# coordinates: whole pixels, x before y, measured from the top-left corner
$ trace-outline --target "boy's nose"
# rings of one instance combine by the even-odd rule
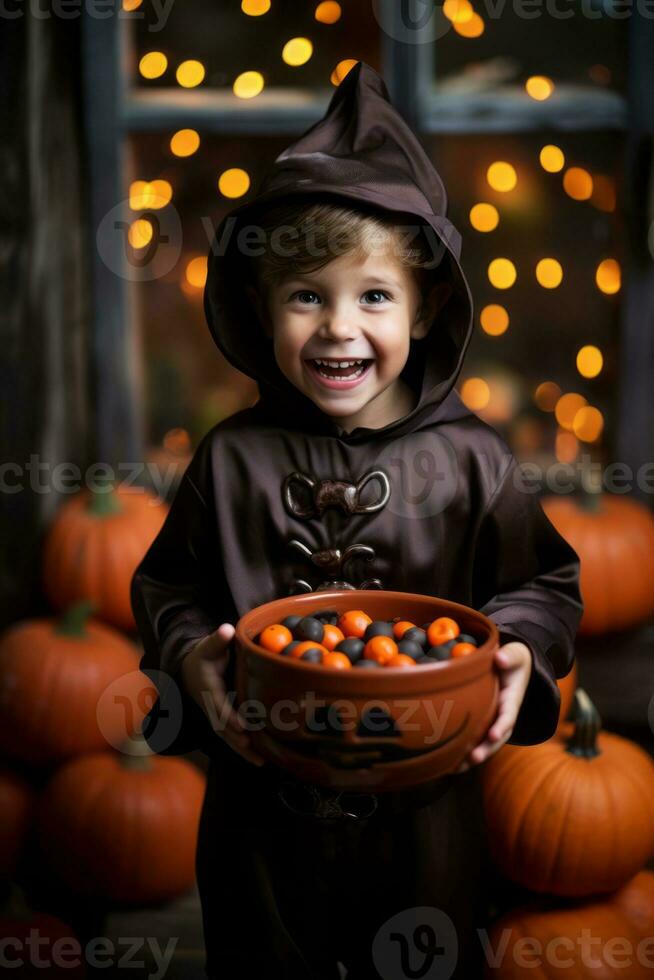
[[[325,317],[319,331],[322,336],[343,340],[352,339],[358,336],[359,332],[353,316],[340,314]]]

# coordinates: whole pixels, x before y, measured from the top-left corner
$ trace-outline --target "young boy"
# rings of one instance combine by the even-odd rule
[[[254,201],[233,210],[219,225],[210,255],[204,308],[213,337],[228,361],[259,382],[260,401],[217,425],[203,438],[181,483],[163,528],[134,575],[131,600],[145,649],[141,666],[156,682],[161,697],[145,726],[151,747],[167,754],[201,748],[211,757],[196,862],[210,978],[336,979],[340,961],[350,979],[480,976],[488,868],[479,766],[504,743],[533,744],[551,737],[557,725],[560,699],[556,681],[572,669],[574,639],[581,612],[578,557],[553,528],[501,437],[463,405],[454,388],[473,329],[472,299],[459,262],[460,236],[446,218],[445,188],[417,139],[390,103],[384,82],[368,65],[358,62],[335,92],[325,116],[276,159]],[[328,588],[384,588],[440,596],[478,608],[497,623],[502,643],[495,659],[501,687],[497,718],[459,771],[413,792],[335,795],[294,779],[259,757],[228,694],[234,687],[233,625],[246,611],[275,597]],[[335,481],[354,486],[354,508],[334,491]],[[211,724],[212,706],[222,723]]]

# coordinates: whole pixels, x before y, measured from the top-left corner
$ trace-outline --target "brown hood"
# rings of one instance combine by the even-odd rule
[[[208,277],[204,297],[206,318],[215,342],[230,363],[260,384],[260,406],[290,427],[342,436],[344,431],[287,380],[277,366],[272,347],[243,288],[242,256],[236,246],[238,230],[256,222],[257,207],[300,195],[324,199],[340,199],[355,205],[362,203],[396,213],[400,223],[415,222],[416,217],[431,227],[444,247],[443,260],[448,266],[453,293],[422,340],[412,341],[411,354],[402,374],[420,398],[413,412],[381,429],[357,428],[347,436],[349,442],[367,440],[390,433],[394,435],[469,414],[454,389],[473,329],[472,295],[460,264],[461,236],[446,216],[447,195],[442,181],[417,138],[390,101],[388,90],[381,76],[365,62],[358,62],[336,89],[324,116],[278,156],[267,172],[254,199],[230,211],[218,226],[209,255]]]

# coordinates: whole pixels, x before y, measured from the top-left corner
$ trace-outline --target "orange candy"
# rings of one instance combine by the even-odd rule
[[[323,663],[325,657],[329,652],[326,647],[319,643],[314,641],[301,641],[291,652],[291,656],[297,659],[301,658],[306,651],[310,649],[316,648],[321,651],[323,658]]]
[[[427,631],[428,640],[431,646],[437,646],[451,639],[455,639],[459,635],[460,631],[459,627],[455,620],[449,617],[439,617],[430,624]]]
[[[383,666],[393,657],[398,655],[398,650],[397,645],[392,638],[384,635],[379,635],[371,638],[365,645],[363,651],[363,657],[366,659],[371,659],[376,661]]]
[[[280,624],[272,624],[265,628],[261,633],[259,639],[259,644],[269,652],[280,653],[293,639],[291,632],[288,628]]]
[[[399,620],[393,624],[393,632],[396,640],[401,640],[405,632],[409,629],[415,627],[414,623],[404,620]]]
[[[368,625],[373,621],[366,613],[361,610],[348,610],[339,617],[338,626],[345,637],[353,637],[362,638]]]
[[[477,649],[473,644],[466,642],[461,642],[456,644],[451,649],[450,654],[452,658],[468,656]]]
[[[345,654],[338,651],[330,652],[332,651],[326,653],[323,657],[322,665],[328,667],[339,670],[352,668],[352,664],[349,658]]]
[[[389,658],[384,665],[386,667],[412,667],[416,666],[416,661],[411,657],[405,654],[399,652]]]
[[[343,632],[336,626],[329,624],[324,625],[323,644],[329,651],[333,651],[339,643],[345,639]]]

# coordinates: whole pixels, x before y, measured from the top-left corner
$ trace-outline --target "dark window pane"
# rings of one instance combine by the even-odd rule
[[[218,176],[234,166],[243,169],[251,178],[251,196],[269,164],[291,141],[289,136],[236,138],[200,135],[200,149],[185,159],[174,158],[169,147],[171,133],[148,133],[131,138],[133,180],[166,180],[172,190],[171,203],[154,211],[137,207],[131,212],[135,221],[143,214],[154,214],[172,241],[158,245],[162,273],[156,270],[151,278],[134,284],[142,344],[146,389],[147,438],[150,445],[159,445],[169,431],[182,426],[196,441],[212,424],[255,401],[259,392],[255,383],[227,363],[212,341],[202,306],[205,261],[210,245],[208,229],[215,229],[224,214],[249,198],[227,199],[218,190]]]
[[[490,389],[474,381],[466,394],[525,458],[554,453],[559,432],[559,456],[611,447],[617,407],[614,402],[618,381],[618,338],[621,292],[602,292],[595,278],[603,260],[614,260],[622,266],[623,227],[620,210],[623,140],[619,134],[532,133],[518,136],[434,136],[424,140],[449,192],[449,216],[463,234],[462,264],[469,281],[475,304],[475,330],[458,389],[469,379],[482,379]],[[601,412],[606,426],[597,444],[577,440],[573,432],[560,427],[553,412],[543,409],[557,389],[541,389],[536,400],[533,393],[546,381],[558,386],[561,394],[576,393]],[[494,190],[486,177],[492,163],[510,163],[518,180],[511,191]],[[583,377],[577,366],[578,351],[585,346],[600,349],[604,365],[595,377]],[[516,280],[509,288],[497,288],[489,279],[490,262],[506,258],[514,265]],[[481,203],[494,206],[500,221],[492,231],[480,231],[472,227],[470,209]],[[535,272],[542,259],[554,259],[564,276],[558,286],[542,286]],[[565,155],[565,166],[557,173],[547,172],[539,162],[542,147],[555,144]],[[616,289],[615,266],[604,265],[600,277],[604,289]],[[559,271],[554,262],[539,266],[543,282],[556,283]],[[577,421],[578,432],[588,437],[596,414],[586,412]],[[594,373],[596,354],[589,350],[579,364],[586,373]],[[473,219],[478,226],[495,220],[489,208],[476,211]],[[566,192],[564,184],[577,195],[590,191],[589,176],[594,185],[589,199],[575,199]],[[499,281],[510,267],[498,265]],[[506,330],[502,309],[509,315]]]
[[[627,18],[612,16],[613,3],[573,2],[563,0],[523,3],[519,0],[498,4],[491,0],[469,4],[466,0],[447,0],[445,7],[453,19],[442,16],[434,53],[435,76],[442,91],[459,89],[486,93],[490,90],[522,86],[530,76],[547,76],[557,85],[573,86],[599,90],[609,88],[625,92],[627,76],[627,40],[630,9]],[[618,10],[623,15],[627,5],[620,4]],[[467,32],[475,35],[481,29],[479,36],[462,36]]]
[[[188,60],[201,61],[206,73],[200,87],[231,88],[236,78],[245,71],[256,71],[262,73],[266,87],[330,87],[330,77],[337,64],[346,59],[364,60],[379,70],[379,28],[370,3],[320,4],[316,2],[299,4],[293,0],[274,0],[267,12],[260,16],[250,16],[244,13],[239,2],[217,4],[214,0],[188,0],[170,5],[168,16],[161,14],[147,0],[133,13],[132,36],[134,41],[133,82],[148,87],[177,86],[176,72],[179,65]],[[313,51],[306,62],[294,65],[285,62],[282,53],[288,41],[297,37],[309,39]],[[140,59],[152,51],[164,53],[167,60],[167,69],[156,77],[144,78],[139,71]],[[324,10],[327,23],[315,19],[318,6]],[[332,13],[340,8],[340,17],[332,24]]]

